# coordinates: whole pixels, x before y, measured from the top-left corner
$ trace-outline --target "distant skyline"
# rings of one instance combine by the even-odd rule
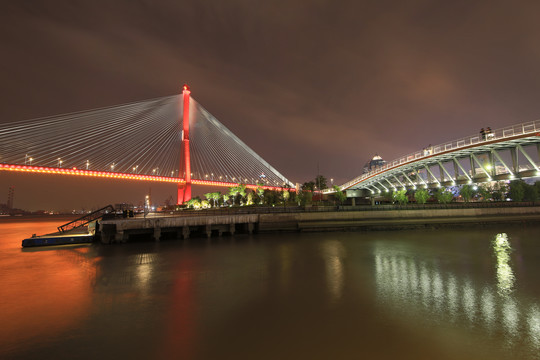
[[[527,1],[507,2],[479,1],[299,1],[249,2],[241,0],[192,2],[184,1],[73,1],[9,2],[0,14],[0,39],[3,46],[0,119],[3,123],[101,107],[180,93],[183,82],[190,83],[193,97],[256,152],[289,179],[301,183],[315,178],[319,165],[320,173],[340,184],[360,174],[365,163],[377,153],[387,161],[434,144],[470,135],[487,126],[493,129],[540,118],[540,30],[537,19],[540,3]],[[16,185],[15,207],[34,209],[49,205],[56,208],[103,206],[110,200],[136,201],[152,188],[155,200],[162,203],[174,190],[174,186],[136,183],[103,184],[97,180],[72,182],[73,178],[0,173],[0,203],[6,203],[9,185]]]

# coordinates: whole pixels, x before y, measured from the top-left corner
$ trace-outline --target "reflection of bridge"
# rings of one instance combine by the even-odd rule
[[[430,147],[389,162],[340,186],[341,190],[347,190],[347,195],[353,197],[360,196],[364,194],[373,194],[400,189],[414,189],[418,187],[433,188],[463,184],[540,176],[539,166],[540,150],[540,120],[533,122],[521,124],[493,131],[487,136],[476,135],[439,145]]]
[[[112,179],[128,179],[174,183],[178,184],[178,204],[191,199],[191,185],[234,186],[242,184],[249,188],[279,189],[283,187],[289,187],[291,182],[265,161],[200,105],[191,98],[189,88],[184,86],[182,95],[171,96],[105,108],[6,124],[0,127],[0,170],[50,174],[98,177]]]
[[[442,261],[436,254],[430,262],[412,253],[406,248],[394,245],[390,246],[382,243],[377,243],[373,250],[375,275],[376,291],[379,302],[387,308],[393,308],[401,318],[410,318],[412,322],[418,321],[418,317],[423,317],[420,321],[445,323],[454,326],[465,324],[486,330],[487,334],[496,339],[504,339],[514,354],[521,353],[515,358],[534,358],[540,345],[540,308],[534,297],[527,299],[520,296],[513,295],[515,278],[510,255],[512,246],[506,233],[496,235],[491,245],[494,257],[495,275],[494,284],[487,281],[480,282],[466,275],[470,273],[477,274],[471,267],[477,265],[472,261],[466,260],[467,266],[453,258]],[[464,275],[451,269],[451,265],[467,269]],[[479,273],[487,271],[484,263]],[[491,275],[492,270],[488,268],[487,272]],[[445,251],[445,256],[453,251]]]

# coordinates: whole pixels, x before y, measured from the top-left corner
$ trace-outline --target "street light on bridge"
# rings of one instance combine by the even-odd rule
[[[58,158],[58,167],[61,168],[62,166],[63,160],[62,162],[61,158]]]

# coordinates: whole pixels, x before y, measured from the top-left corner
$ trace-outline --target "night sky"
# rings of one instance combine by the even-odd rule
[[[364,163],[377,153],[388,161],[427,146],[470,135],[489,125],[493,129],[540,118],[540,1],[267,1],[208,0],[202,1],[69,0],[63,1],[4,1],[0,15],[1,64],[2,68],[0,122],[10,122],[177,94],[185,81],[190,84],[194,98],[273,166],[295,183],[315,178],[319,164],[320,173],[340,184],[360,174]],[[75,181],[69,178],[1,173],[0,178],[0,203],[5,203],[9,185],[16,185],[15,206],[31,209],[48,208],[92,207],[122,201],[138,202],[151,187],[155,202],[163,202],[175,187],[144,183],[112,184],[93,180]]]

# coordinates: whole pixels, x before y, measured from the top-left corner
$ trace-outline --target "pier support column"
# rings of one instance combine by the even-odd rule
[[[231,235],[234,235],[235,233],[235,224],[233,223],[231,224],[229,224],[229,231]]]
[[[208,239],[209,238],[211,237],[212,230],[212,226],[210,224],[206,224],[205,227],[205,231]]]
[[[254,228],[254,224],[252,223],[248,223],[247,226],[248,233],[251,235],[253,232]]]
[[[126,232],[123,230],[117,230],[116,234],[115,235],[115,242],[120,243],[126,243],[127,241],[128,236]]]
[[[154,227],[154,232],[153,237],[154,235],[154,240],[157,242],[159,242],[161,237],[161,228],[159,226],[155,226],[157,227]]]
[[[190,234],[190,231],[189,226],[183,226],[182,231],[183,240],[184,239],[188,239]]]
[[[352,202],[352,205],[353,207],[356,206],[356,201],[355,203],[356,198],[354,197],[351,198]]]

